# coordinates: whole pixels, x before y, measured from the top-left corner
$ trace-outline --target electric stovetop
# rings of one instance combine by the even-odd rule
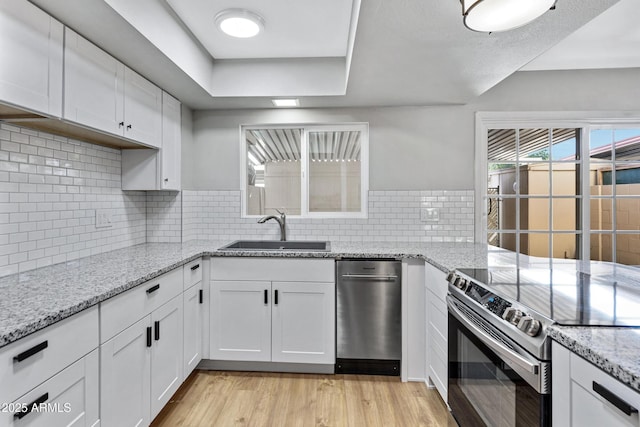
[[[582,273],[575,270],[501,267],[494,267],[487,269],[458,269],[459,272],[471,278],[476,282],[483,285],[496,294],[510,301],[516,301],[543,316],[561,325],[586,326],[640,326],[640,270],[626,267],[620,268],[608,266],[597,268],[589,274]]]

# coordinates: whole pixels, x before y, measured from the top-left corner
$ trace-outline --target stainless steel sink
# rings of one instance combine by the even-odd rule
[[[282,251],[290,250],[305,251],[330,251],[330,242],[326,241],[284,241],[262,240],[238,240],[220,248],[220,250],[254,251],[261,251],[265,250]]]

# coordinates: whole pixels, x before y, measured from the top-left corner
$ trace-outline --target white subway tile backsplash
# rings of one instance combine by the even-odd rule
[[[114,249],[146,242],[146,194],[142,192],[122,192],[121,187],[120,168],[121,154],[120,150],[95,145],[28,129],[2,122],[0,126],[0,225],[0,276],[7,275]],[[95,208],[110,208],[114,226],[105,230],[95,228]]]
[[[393,191],[369,191],[369,210],[367,219],[307,219],[288,217],[287,229],[289,239],[314,240],[353,241],[364,242],[368,241],[457,242],[472,242],[474,233],[473,190],[451,191]],[[240,205],[241,191],[182,191],[182,241],[197,239],[230,240],[243,238],[274,239],[279,238],[279,230],[271,224],[257,224],[255,218],[241,218]],[[430,223],[426,224],[420,221],[420,208],[433,207],[440,209],[439,221],[435,224]]]

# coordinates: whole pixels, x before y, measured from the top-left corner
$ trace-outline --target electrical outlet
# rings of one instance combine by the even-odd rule
[[[108,209],[96,209],[95,226],[97,228],[105,228],[112,227],[112,218],[111,214]]]
[[[439,220],[439,209],[437,208],[426,208],[424,207],[420,209],[420,218],[421,222],[438,222]]]

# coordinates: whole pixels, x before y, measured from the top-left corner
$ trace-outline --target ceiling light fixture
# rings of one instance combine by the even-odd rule
[[[554,8],[557,0],[460,0],[462,7],[463,21],[465,26],[473,31],[484,32],[497,32],[511,30],[526,25],[541,16],[550,9]]]
[[[274,106],[279,107],[298,107],[299,105],[299,100],[297,99],[273,99],[272,102]]]
[[[230,36],[238,38],[249,38],[258,35],[264,28],[264,20],[258,15],[250,11],[243,9],[227,9],[218,13],[215,17],[215,23],[222,32]]]

